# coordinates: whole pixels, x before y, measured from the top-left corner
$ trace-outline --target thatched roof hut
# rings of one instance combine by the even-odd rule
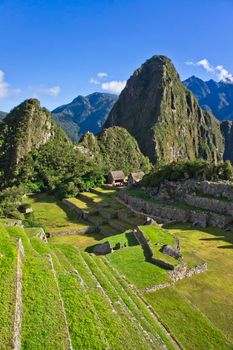
[[[108,183],[114,185],[123,183],[126,177],[123,171],[119,170],[120,171],[110,171],[108,175]]]
[[[145,175],[143,171],[139,171],[141,172],[130,173],[128,179],[128,185],[130,186],[135,184],[142,180],[144,176]]]

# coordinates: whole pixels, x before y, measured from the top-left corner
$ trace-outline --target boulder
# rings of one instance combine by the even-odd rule
[[[121,246],[119,241],[117,244],[116,242],[115,248],[114,246],[113,250],[118,250],[122,247]]]
[[[93,252],[97,255],[104,255],[108,254],[112,252],[112,249],[111,249],[109,241],[108,241],[106,242],[105,242],[101,244],[96,245],[93,250]]]

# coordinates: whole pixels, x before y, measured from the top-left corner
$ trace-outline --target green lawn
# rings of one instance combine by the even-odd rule
[[[76,247],[83,248],[90,245],[99,243],[100,242],[98,241],[102,239],[102,235],[97,233],[90,234],[86,233],[87,234],[69,235],[55,236],[49,239],[49,242],[53,244],[69,244]]]
[[[136,240],[131,230],[124,233],[104,238],[101,242],[109,241],[111,246],[114,247],[116,243],[120,242],[121,246],[125,244],[128,246],[117,251],[112,254],[107,255],[107,257],[112,264],[132,283],[134,283],[137,288],[141,288],[150,287],[156,284],[162,283],[170,280],[167,275],[165,270],[145,260],[145,256],[141,247]]]
[[[218,350],[233,349],[233,348],[221,332],[209,322],[207,318],[181,294],[177,292],[175,288],[169,287],[146,295],[145,298],[152,306],[169,329],[176,337],[185,349],[192,350]]]
[[[64,231],[72,231],[88,227],[88,223],[84,221],[78,219],[78,215],[61,202],[54,197],[45,194],[41,194],[41,195],[26,197],[25,202],[30,204],[33,209],[33,213],[28,215],[25,223],[31,226],[42,226],[46,232],[54,233]]]
[[[190,225],[189,224],[170,227],[171,232],[175,234],[180,240],[182,245],[186,245],[187,249],[191,249],[202,259],[208,263],[208,269],[206,272],[181,281],[176,284],[175,288],[180,294],[185,296],[189,300],[217,327],[233,342],[233,271],[232,267],[233,257],[233,237],[232,232],[226,232],[217,228],[195,229]]]

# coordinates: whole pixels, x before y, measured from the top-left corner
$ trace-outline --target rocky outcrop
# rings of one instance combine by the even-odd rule
[[[233,122],[231,121],[223,121],[221,124],[221,131],[224,137],[225,145],[225,147],[223,157],[224,160],[230,160],[232,164],[233,162]]]
[[[32,150],[40,148],[43,145],[53,136],[53,129],[50,113],[45,108],[41,108],[39,100],[29,99],[13,109],[4,120],[2,128],[4,129],[4,141],[2,145],[2,150],[3,158],[1,159],[3,167],[7,173],[12,173],[21,160],[23,160]]]
[[[153,163],[159,160],[172,161],[181,158],[186,158],[190,159],[201,158],[212,160],[222,159],[224,147],[223,138],[220,129],[220,124],[218,120],[210,114],[200,108],[195,97],[183,85],[170,59],[164,56],[154,56],[148,60],[138,69],[134,73],[129,79],[125,88],[120,95],[119,99],[113,107],[104,126],[106,128],[116,125],[126,128],[136,139],[143,153],[149,157]]]

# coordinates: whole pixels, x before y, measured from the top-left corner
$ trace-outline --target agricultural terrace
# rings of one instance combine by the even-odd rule
[[[218,350],[233,349],[233,292],[232,277],[233,239],[231,233],[214,228],[197,229],[188,224],[168,226],[165,231],[155,226],[142,226],[142,219],[114,199],[114,194],[98,189],[93,193],[84,193],[77,198],[89,213],[84,220],[80,218],[79,212],[82,208],[76,207],[77,211],[49,196],[38,196],[25,199],[33,206],[33,215],[25,215],[26,228],[0,226],[0,274],[0,297],[4,302],[0,304],[0,344],[4,344],[3,350],[12,349],[16,284],[17,240],[21,237],[25,253],[22,268],[23,276],[21,348],[33,350],[56,349],[81,349],[85,350],[106,349],[122,350],[161,349],[213,349]],[[166,270],[149,262],[134,235],[133,228],[138,224],[155,249],[157,240],[163,243],[174,243],[172,234],[178,237],[184,258],[191,265],[205,260],[209,266],[206,272],[182,280],[169,287],[160,289],[155,292],[148,292],[148,288],[171,281]],[[46,230],[59,232],[60,227],[68,233],[81,225],[89,226],[98,223],[99,232],[59,235],[50,238],[47,244],[35,237],[39,230],[37,226],[42,225]],[[112,248],[119,242],[122,248],[104,256],[89,255],[94,245],[108,240]]]

